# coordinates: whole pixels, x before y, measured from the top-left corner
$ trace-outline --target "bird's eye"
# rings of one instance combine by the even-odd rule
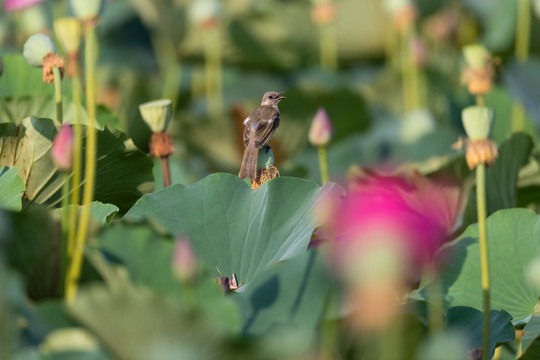
[[[269,98],[272,99],[275,97],[272,95],[270,95]]]

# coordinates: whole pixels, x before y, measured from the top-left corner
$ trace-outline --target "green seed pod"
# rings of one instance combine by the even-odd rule
[[[105,0],[70,0],[70,6],[74,15],[79,18],[84,19],[90,19],[95,18],[99,16],[103,10],[105,4]]]
[[[70,17],[65,17],[54,21],[54,26],[55,34],[60,44],[68,54],[70,54],[78,51],[80,45],[82,33],[82,29],[81,22],[78,18]]]
[[[149,126],[154,133],[163,132],[168,128],[171,119],[172,113],[172,104],[171,100],[167,99],[163,99],[141,104],[139,107],[140,112],[143,119]]]
[[[462,122],[465,130],[468,136],[472,140],[479,140],[488,139],[493,125],[493,111],[487,107],[479,106],[472,106],[465,108],[462,112]]]
[[[56,52],[54,44],[52,40],[47,36],[43,34],[35,34],[28,38],[24,45],[23,51],[23,55],[29,65],[36,67],[41,67],[43,64],[44,58],[47,54]]]
[[[483,45],[478,44],[469,45],[464,47],[462,51],[466,62],[469,67],[473,69],[483,69],[486,65],[491,56],[489,52]]]

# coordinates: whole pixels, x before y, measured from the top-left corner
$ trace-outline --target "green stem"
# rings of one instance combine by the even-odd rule
[[[69,255],[68,251],[69,245],[69,220],[71,212],[76,212],[69,207],[70,179],[69,172],[64,172],[63,176],[64,178],[64,183],[62,188],[61,217],[61,227],[62,233],[61,254],[60,277],[60,284],[62,284],[60,291],[63,293],[65,284],[68,262],[69,264]]]
[[[483,343],[482,360],[488,360],[490,338],[490,281],[489,272],[488,249],[487,238],[486,217],[487,213],[486,208],[485,179],[485,164],[482,163],[477,166],[476,171],[477,212],[478,220],[478,227],[481,268],[481,279],[483,298]]]
[[[219,27],[207,30],[205,44],[205,77],[207,101],[210,115],[214,117],[218,117],[222,115],[223,107],[222,61],[220,37],[220,32]]]
[[[78,205],[80,200],[80,191],[82,146],[81,105],[81,99],[80,78],[78,72],[73,76],[72,83],[72,91],[73,101],[75,108],[75,123],[73,127],[74,131],[74,153],[73,172],[72,183],[71,204]],[[69,231],[67,251],[69,257],[72,256],[75,240],[77,225],[77,219],[78,211],[70,211]]]
[[[426,276],[431,286],[428,295],[429,302],[427,303],[428,309],[428,330],[433,334],[440,332],[444,329],[444,319],[441,312],[444,307],[442,296],[443,291],[441,282],[437,275],[436,264],[431,263],[426,266]]]
[[[329,181],[329,177],[327,161],[326,147],[322,146],[318,148],[319,162],[320,166],[321,178],[322,185],[323,185]]]
[[[320,39],[320,53],[321,69],[329,71],[334,71],[338,68],[337,48],[337,44],[335,30],[335,26],[332,24],[319,25]]]
[[[53,67],[54,83],[55,93],[56,113],[57,117],[57,121],[61,124],[63,123],[63,111],[62,102],[61,79],[61,75],[58,67]]]
[[[77,285],[80,274],[85,243],[87,236],[90,218],[90,204],[94,195],[96,165],[97,141],[96,127],[97,123],[96,112],[96,97],[97,93],[96,84],[96,72],[97,42],[96,29],[94,24],[90,24],[87,28],[85,43],[86,96],[86,100],[88,120],[86,143],[85,186],[84,184],[82,208],[79,225],[75,242],[72,260],[68,274],[66,294],[66,300],[69,305],[74,301],[77,290]]]
[[[527,62],[529,55],[530,34],[531,14],[531,0],[518,0],[517,18],[516,25],[515,54],[518,61],[523,62]],[[514,101],[512,117],[512,131],[515,132],[524,131],[525,127],[525,112],[522,104],[518,101]]]

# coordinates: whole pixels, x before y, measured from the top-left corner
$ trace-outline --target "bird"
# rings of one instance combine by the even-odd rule
[[[238,177],[242,179],[248,176],[251,180],[255,180],[257,175],[257,162],[258,152],[272,137],[280,122],[280,112],[278,108],[278,103],[287,97],[282,96],[283,92],[269,91],[264,94],[262,98],[261,105],[255,109],[243,122],[244,126],[243,140],[245,148],[240,170]]]

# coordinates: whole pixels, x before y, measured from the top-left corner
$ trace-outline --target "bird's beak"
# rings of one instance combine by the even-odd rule
[[[285,93],[283,92],[279,92],[278,95],[277,100],[279,101],[285,99],[286,99],[286,97],[281,95]]]

